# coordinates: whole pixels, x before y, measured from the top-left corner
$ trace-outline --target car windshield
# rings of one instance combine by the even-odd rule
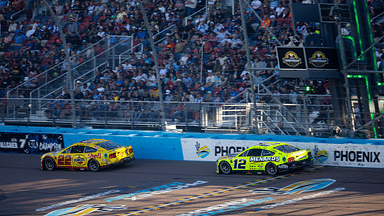
[[[278,146],[273,149],[275,149],[285,153],[289,153],[294,152],[299,150],[299,149],[293,146],[287,145],[280,145],[282,146]]]
[[[119,144],[107,141],[108,142],[104,142],[97,144],[96,145],[107,150],[111,150],[114,149],[119,148],[122,146],[120,145]]]

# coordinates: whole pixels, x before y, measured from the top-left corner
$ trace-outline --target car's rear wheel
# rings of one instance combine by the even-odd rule
[[[55,168],[55,163],[52,158],[45,158],[44,161],[44,166],[46,170],[53,171]]]
[[[276,165],[272,163],[268,163],[265,168],[266,173],[269,175],[276,175],[278,173],[278,169]]]
[[[232,170],[230,164],[228,162],[224,161],[225,162],[221,162],[219,166],[220,172],[224,174],[230,174]]]
[[[99,171],[100,169],[100,164],[95,160],[93,159],[89,161],[88,166],[89,170],[93,171],[94,172]]]

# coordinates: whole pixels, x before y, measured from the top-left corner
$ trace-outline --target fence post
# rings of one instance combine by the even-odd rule
[[[116,66],[115,65],[115,47],[117,46],[113,46],[112,51],[112,57],[113,55],[112,62],[112,70],[114,70]]]
[[[183,110],[184,108],[184,113],[185,125],[185,129],[187,132],[188,122],[188,117],[187,119],[188,115],[188,112],[187,114],[188,110],[186,106],[186,103],[184,103]]]
[[[94,57],[93,60],[93,68],[96,68],[96,57]]]
[[[134,123],[133,114],[134,114],[133,110],[134,106],[133,107],[133,102],[130,103],[131,109],[131,130],[133,130],[133,123],[134,125],[133,121]]]

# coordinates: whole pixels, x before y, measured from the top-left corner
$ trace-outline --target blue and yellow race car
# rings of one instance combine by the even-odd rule
[[[251,147],[239,153],[221,157],[216,161],[217,165],[216,173],[228,174],[235,172],[241,172],[258,173],[263,172],[269,175],[275,175],[280,172],[303,167],[313,164],[312,152],[309,149],[305,150],[301,150],[291,145],[283,143],[266,143]]]

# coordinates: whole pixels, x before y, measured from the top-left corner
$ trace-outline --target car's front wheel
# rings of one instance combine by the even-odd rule
[[[276,165],[272,163],[268,163],[265,168],[267,174],[270,175],[276,175],[278,173],[278,169]]]
[[[224,161],[225,162],[221,162],[219,166],[220,172],[224,174],[230,174],[232,170],[230,164],[228,162]]]
[[[53,171],[55,168],[55,163],[52,158],[48,158],[44,159],[44,166],[46,170]]]
[[[99,171],[100,169],[100,164],[95,160],[93,159],[89,161],[88,166],[89,170],[93,171],[94,172]]]

